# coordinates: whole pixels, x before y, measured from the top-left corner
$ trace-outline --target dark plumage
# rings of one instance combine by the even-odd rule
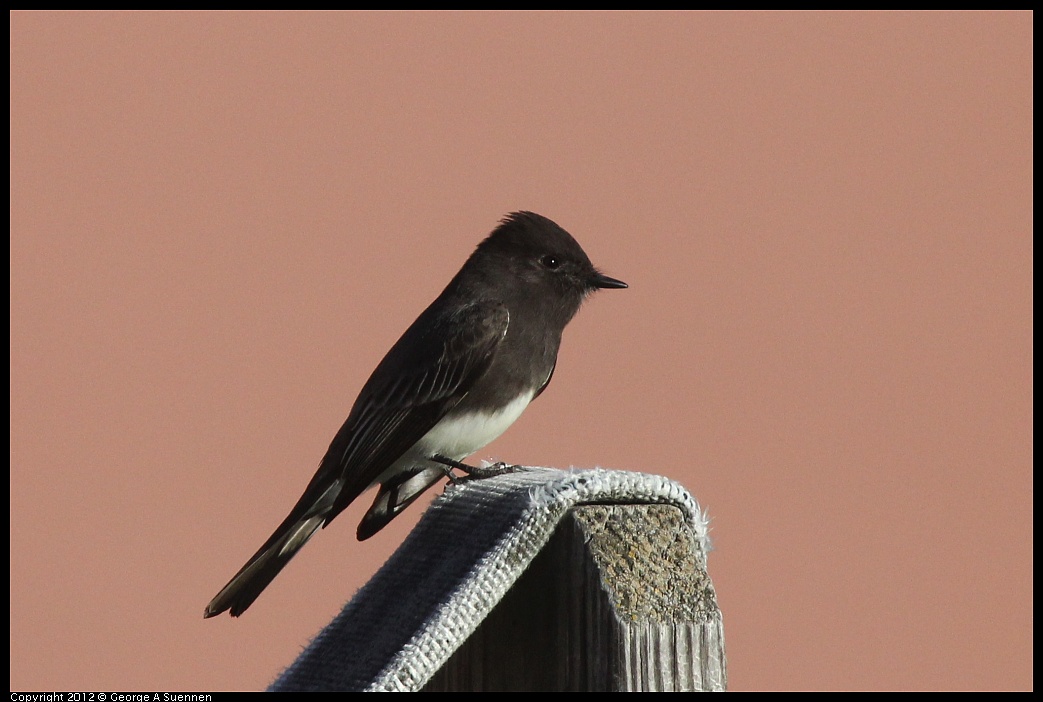
[[[268,540],[206,607],[205,618],[229,610],[234,617],[245,611],[317,529],[328,523],[371,486],[380,485],[375,500],[358,527],[358,539],[368,539],[447,473],[447,464],[458,462],[498,437],[550,383],[563,330],[578,310],[585,296],[599,288],[624,288],[626,284],[600,274],[572,236],[549,219],[528,211],[509,214],[477,248],[438,298],[417,318],[374,370],[297,504]]]

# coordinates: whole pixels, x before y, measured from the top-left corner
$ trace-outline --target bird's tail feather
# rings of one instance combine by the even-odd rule
[[[205,609],[204,618],[213,617],[229,609],[232,617],[237,617],[247,609],[324,522],[325,514],[313,514],[295,520],[284,522],[266,543],[210,602]]]

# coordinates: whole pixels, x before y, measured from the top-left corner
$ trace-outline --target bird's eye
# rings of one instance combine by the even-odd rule
[[[547,255],[540,258],[540,263],[545,267],[552,270],[557,269],[561,265],[561,261],[557,258],[551,255]]]

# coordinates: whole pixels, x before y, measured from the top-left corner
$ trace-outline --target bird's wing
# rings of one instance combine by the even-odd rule
[[[325,519],[327,524],[373,483],[381,473],[404,454],[465,396],[474,383],[488,368],[507,331],[509,316],[506,306],[497,301],[480,301],[463,307],[454,314],[431,320],[422,315],[390,351],[364,387],[348,418],[333,440],[313,481],[322,493],[330,482],[341,482],[340,488]],[[308,492],[316,493],[310,484]]]
[[[203,615],[209,618],[229,609],[234,617],[243,613],[310,537],[342,511],[424,435],[465,396],[476,380],[488,369],[507,330],[509,316],[505,305],[491,300],[467,305],[449,316],[439,316],[427,309],[390,351],[367,382],[346,421],[332,442],[316,473],[288,516],[257,552],[207,606]]]

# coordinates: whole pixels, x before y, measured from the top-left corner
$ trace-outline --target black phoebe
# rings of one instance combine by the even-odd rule
[[[206,607],[204,616],[208,618],[229,610],[233,617],[243,613],[320,526],[324,527],[369,487],[380,484],[376,498],[357,529],[358,540],[367,540],[454,467],[470,472],[477,470],[459,462],[502,434],[551,380],[563,331],[587,295],[599,288],[626,288],[627,284],[601,274],[570,234],[549,219],[528,211],[506,216],[497,228],[481,243],[445,289],[398,340],[371,375],[299,501],[263,546]]]

